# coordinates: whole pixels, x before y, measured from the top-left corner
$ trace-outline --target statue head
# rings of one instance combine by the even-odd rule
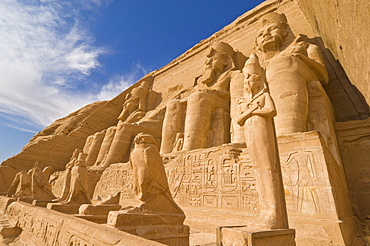
[[[233,58],[234,54],[233,48],[228,44],[224,42],[217,42],[210,47],[207,54],[207,59],[205,63],[205,68],[204,72],[202,76],[203,77],[202,82],[206,84],[209,84],[219,77],[223,73],[235,67]]]
[[[134,142],[136,144],[151,144],[155,145],[156,141],[155,141],[154,137],[149,134],[141,133],[140,133],[135,137]]]
[[[142,81],[140,85],[140,87],[148,89],[150,88],[150,81],[151,80],[147,79],[143,81]]]
[[[261,69],[259,65],[259,60],[256,54],[252,53],[249,58],[246,62],[244,68],[242,69],[244,76],[244,92],[249,95],[246,97],[248,97],[252,96],[256,94],[265,87],[265,85],[262,78],[261,77]]]
[[[265,15],[261,17],[258,23],[258,30],[257,35],[255,40],[257,48],[263,52],[274,51],[278,51],[281,47],[284,39],[288,33],[288,27],[287,20],[285,15],[272,12]]]

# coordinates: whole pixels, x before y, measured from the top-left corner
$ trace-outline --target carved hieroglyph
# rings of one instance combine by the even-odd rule
[[[236,118],[237,123],[244,126],[246,143],[251,159],[254,164],[257,190],[259,198],[260,210],[260,216],[253,222],[258,226],[268,229],[283,229],[288,228],[288,223],[283,186],[275,131],[274,127],[273,118],[276,114],[275,106],[266,86],[264,79],[263,69],[260,66],[257,56],[253,53],[246,63],[243,72],[245,77],[244,86],[244,97],[240,104],[240,115]]]

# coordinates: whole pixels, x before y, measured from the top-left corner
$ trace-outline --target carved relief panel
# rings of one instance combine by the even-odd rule
[[[164,156],[165,169],[166,167],[170,187],[172,194],[180,205],[187,205],[200,207],[217,208],[243,209],[253,211],[258,210],[257,196],[253,174],[249,159],[241,159],[241,150],[227,146],[221,147],[192,151],[175,155],[169,154]]]

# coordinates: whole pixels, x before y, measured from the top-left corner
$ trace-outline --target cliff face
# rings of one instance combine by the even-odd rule
[[[18,170],[27,170],[33,167],[35,160],[39,162],[40,166],[53,166],[55,170],[62,170],[71,157],[71,153],[77,148],[82,149],[88,136],[117,123],[116,115],[120,112],[120,107],[124,96],[121,95],[108,102],[105,101],[92,103],[76,111],[61,119],[57,120],[33,137],[27,145],[26,144],[20,153],[4,161],[2,165],[10,166]]]
[[[323,40],[326,47],[330,50],[333,55],[342,65],[349,79],[355,87],[353,88],[353,92],[360,96],[362,102],[363,108],[359,109],[361,114],[365,112],[362,118],[365,119],[369,109],[370,97],[370,88],[367,83],[370,79],[370,69],[369,65],[370,49],[369,43],[370,37],[370,19],[369,17],[370,1],[366,0],[357,0],[353,1],[341,0],[328,0],[324,1],[318,0],[297,0],[300,7]]]

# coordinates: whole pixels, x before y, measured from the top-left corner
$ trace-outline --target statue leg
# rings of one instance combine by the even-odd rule
[[[125,161],[127,161],[127,153],[131,145],[132,139],[132,137],[137,134],[136,133],[135,128],[130,124],[120,122],[117,126],[116,132],[114,136],[113,141],[108,152],[106,157],[103,161],[100,166],[105,167],[107,167],[111,165],[111,164],[118,163]]]
[[[252,162],[253,167],[255,171],[256,187],[257,188],[260,213],[259,217],[253,222],[251,224],[258,227],[268,229],[277,229],[288,228],[288,224],[286,210],[283,185],[277,148],[277,144],[274,130],[272,120],[257,116],[253,116],[252,118],[248,119],[245,126],[247,146]]]
[[[168,102],[167,105],[166,113],[164,118],[162,136],[162,141],[161,146],[160,153],[163,154],[171,153],[174,147],[176,136],[176,134],[182,131],[182,122],[184,111],[183,113],[183,108],[179,99],[175,99]]]
[[[211,122],[211,118],[213,113],[215,109],[219,108],[223,108],[227,112],[229,112],[229,104],[227,100],[223,99],[218,96],[216,91],[197,91],[190,95],[188,99],[188,103],[186,113],[185,124],[184,143],[183,150],[190,150],[200,148],[204,148],[209,147],[210,140]],[[229,129],[226,130],[229,132]]]

